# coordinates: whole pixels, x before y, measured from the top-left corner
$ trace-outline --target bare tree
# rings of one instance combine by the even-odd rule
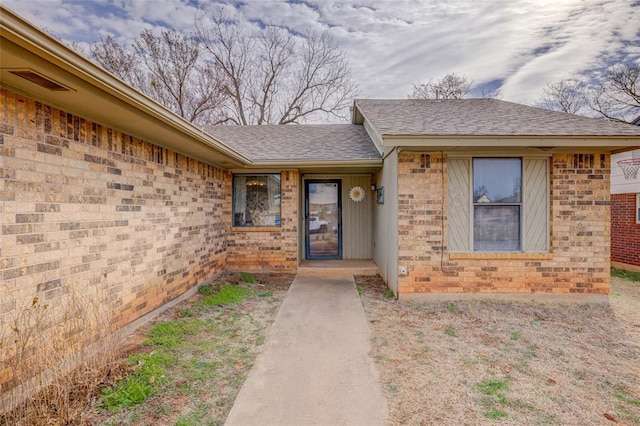
[[[469,79],[463,75],[460,76],[454,73],[451,73],[438,80],[431,80],[427,83],[418,83],[413,85],[412,92],[407,96],[411,99],[461,99],[466,97],[470,91],[474,81]]]
[[[589,104],[589,91],[584,82],[573,79],[564,79],[554,83],[548,83],[543,90],[543,95],[537,105],[542,108],[572,114],[580,114]]]
[[[218,76],[214,66],[200,59],[200,46],[196,38],[179,34],[174,31],[162,31],[159,37],[154,36],[150,30],[143,30],[134,44],[135,52],[142,62],[146,70],[143,87],[147,87],[152,97],[190,121],[210,124],[218,118],[211,117],[218,114],[218,110],[223,100]]]
[[[227,122],[237,124],[280,124],[299,123],[311,118],[345,117],[358,88],[351,77],[350,67],[345,53],[341,51],[335,40],[327,33],[307,33],[299,37],[280,27],[268,26],[260,30],[250,31],[240,28],[220,10],[216,10],[196,21],[197,34],[204,48],[208,51],[223,75],[224,91],[226,96],[225,111]]]
[[[615,121],[630,122],[640,114],[640,65],[636,64],[631,64],[627,65],[617,65],[608,71],[603,81],[593,92],[590,103],[590,107],[601,116],[606,119]]]
[[[91,50],[95,59],[106,69],[143,92],[182,117],[197,124],[214,124],[219,121],[220,106],[223,100],[220,78],[214,65],[203,60],[199,43],[194,37],[180,34],[172,30],[161,31],[160,36],[156,36],[149,30],[143,30],[133,44],[133,53],[109,36],[101,38],[100,42],[93,45]]]
[[[137,80],[139,72],[137,68],[138,61],[136,61],[135,55],[117,42],[111,35],[106,36],[100,35],[100,41],[95,43],[91,47],[91,55],[102,67],[124,81],[137,87]]]

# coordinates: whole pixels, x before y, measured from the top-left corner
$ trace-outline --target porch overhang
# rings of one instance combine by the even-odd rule
[[[383,165],[383,159],[363,159],[359,160],[351,160],[347,161],[341,160],[297,160],[275,161],[264,161],[254,162],[236,171],[277,170],[293,169],[298,170],[301,174],[310,173],[352,174],[371,174],[375,173],[381,169]]]

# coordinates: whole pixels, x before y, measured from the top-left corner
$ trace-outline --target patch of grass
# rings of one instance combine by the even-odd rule
[[[359,296],[362,296],[364,289],[365,288],[361,285],[358,285],[356,286],[357,290]]]
[[[210,380],[214,378],[216,371],[220,364],[220,362],[214,361],[203,361],[195,359],[191,359],[180,363],[183,370],[182,374],[191,381],[200,381]]]
[[[103,388],[101,393],[102,405],[106,409],[110,411],[116,411],[122,407],[127,407],[139,404],[143,402],[154,393],[155,390],[166,380],[164,375],[165,369],[172,361],[172,357],[160,350],[156,350],[150,354],[136,354],[129,357],[128,362],[132,365],[136,365],[135,372],[127,376],[112,387]]]
[[[452,337],[458,337],[458,334],[455,328],[451,327],[447,327],[444,329],[444,333]]]
[[[215,288],[213,285],[209,284],[204,284],[198,288],[198,293],[202,295],[211,295],[215,293]]]
[[[497,395],[500,391],[504,391],[508,390],[508,385],[506,380],[489,380],[484,382],[480,382],[476,384],[477,389],[482,393],[486,395]]]
[[[521,332],[515,331],[511,333],[511,340],[516,341],[520,339],[520,333]]]
[[[615,268],[611,268],[611,276],[613,277],[617,277],[625,279],[632,281],[640,282],[640,272],[634,272],[628,271],[621,269]]]
[[[628,404],[633,406],[640,407],[640,400],[636,398],[632,394],[627,391],[627,389],[622,386],[617,386],[616,392],[612,395],[620,401]]]
[[[188,426],[210,424],[214,424],[211,422],[205,422],[209,411],[211,407],[207,404],[201,402],[190,412],[188,414],[182,415],[176,420],[175,426]]]
[[[256,284],[260,282],[251,274],[249,273],[240,273],[239,276],[240,280],[243,282],[250,284]]]
[[[483,414],[487,418],[496,420],[507,416],[506,412],[495,407],[496,402],[502,405],[510,405],[504,393],[508,390],[508,384],[506,380],[498,380],[494,379],[487,381],[476,383],[476,387],[484,396],[482,399],[482,405],[489,409]]]
[[[205,323],[197,319],[178,319],[155,324],[151,327],[148,333],[149,338],[143,343],[148,346],[151,345],[167,347],[172,347],[183,341],[185,336],[197,334],[203,330],[205,326]]]
[[[179,316],[182,317],[193,317],[195,314],[193,310],[192,309],[184,308],[179,311]]]
[[[269,290],[270,291],[263,292],[258,294],[257,296],[261,298],[270,297],[274,296],[273,295],[273,291]]]
[[[484,413],[484,416],[489,419],[496,420],[503,418],[507,416],[507,413],[501,410],[494,407]]]
[[[208,306],[221,306],[240,303],[253,294],[253,292],[249,289],[228,284],[224,284],[217,293],[206,297],[202,300],[202,304]]]
[[[453,313],[458,311],[458,308],[456,304],[452,302],[451,302],[447,304],[447,311]]]
[[[511,401],[507,404],[511,407],[516,408],[514,409],[525,410],[534,411],[537,409],[534,405],[517,400],[515,401]]]
[[[395,295],[393,291],[389,289],[388,291],[387,289],[386,295],[385,293],[386,298],[393,299],[395,298]]]

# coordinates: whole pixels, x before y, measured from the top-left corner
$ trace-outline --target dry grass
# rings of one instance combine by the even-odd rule
[[[244,288],[250,296],[240,303],[210,306],[205,303],[208,295],[197,295],[165,312],[155,321],[128,337],[126,342],[117,335],[108,333],[108,314],[97,298],[85,298],[68,291],[64,312],[57,312],[49,305],[37,299],[29,301],[4,325],[5,341],[11,343],[13,377],[18,389],[30,387],[34,372],[48,367],[52,383],[11,411],[5,412],[7,407],[0,407],[0,425],[34,426],[45,425],[212,425],[223,424],[237,393],[262,346],[266,333],[292,280],[292,275],[255,275],[257,282],[246,283],[248,276],[226,274],[210,284],[215,289],[223,283]],[[110,411],[104,408],[103,390],[139,370],[140,364],[127,364],[129,356],[144,355],[162,350],[171,360],[162,377],[157,377],[158,385],[153,395],[141,404]],[[199,332],[176,335],[158,335],[159,345],[149,338],[154,326],[179,322],[184,320]],[[80,356],[71,359],[68,355],[80,347],[74,330],[83,330],[85,335],[100,337],[98,343],[85,347]],[[63,321],[55,321],[61,313]]]
[[[449,303],[407,303],[389,299],[387,289],[378,277],[357,277],[358,287],[372,331],[372,350],[389,403],[391,425],[470,424],[640,424],[640,283],[614,277],[609,304],[593,305],[472,301]],[[0,417],[0,424],[44,425],[81,424],[121,425],[222,425],[258,353],[293,277],[289,275],[256,275],[258,283],[243,283],[237,275],[227,275],[221,280],[250,290],[250,296],[238,303],[208,305],[202,302],[211,295],[197,295],[173,308],[156,321],[130,337],[127,352],[148,354],[162,350],[172,359],[156,392],[142,404],[121,408],[114,412],[101,409],[100,389],[117,381],[127,372],[134,372],[137,367],[119,363],[120,370],[106,357],[99,362],[115,366],[106,370],[98,363],[90,363],[59,381],[14,413],[14,417]],[[176,341],[161,340],[167,336],[154,334],[157,326],[182,321],[195,326],[198,332],[187,332]],[[37,301],[23,312],[22,324],[49,322],[38,319],[47,309]],[[80,316],[76,309],[66,328],[76,329]],[[17,376],[28,373],[19,369],[32,364],[20,364],[16,358]],[[33,352],[25,349],[23,359],[34,360]],[[44,346],[48,350],[61,346],[58,341]],[[85,318],[82,323],[99,323],[98,319]]]
[[[21,301],[16,310],[4,317],[0,327],[0,340],[2,348],[2,367],[8,366],[10,391],[3,394],[0,404],[0,424],[22,425],[83,423],[88,413],[87,408],[95,401],[99,386],[115,374],[122,341],[120,333],[112,333],[110,327],[110,313],[106,302],[106,291],[99,286],[78,291],[72,287],[60,287],[58,296],[49,303],[36,297]]]
[[[379,278],[357,277],[366,313],[372,328],[372,354],[377,364],[390,409],[390,425],[467,424],[590,424],[640,424],[640,283],[613,277],[610,304],[569,304],[468,301],[452,303],[412,303],[389,300],[386,296],[386,288]]]
[[[167,311],[152,323],[137,331],[130,339],[137,344],[130,352],[143,353],[162,351],[171,359],[170,365],[164,367],[163,381],[151,397],[141,404],[121,408],[114,412],[104,410],[99,403],[93,407],[92,424],[111,425],[222,425],[225,420],[242,385],[258,354],[262,349],[266,334],[293,279],[293,275],[277,274],[261,274],[245,275],[225,274],[211,284],[214,289],[227,289],[234,287],[244,290],[235,294],[247,298],[215,297],[223,293],[198,294]],[[164,325],[188,324],[193,330],[177,335],[167,334]]]

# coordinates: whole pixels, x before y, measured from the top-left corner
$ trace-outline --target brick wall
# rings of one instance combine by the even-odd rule
[[[0,326],[6,328],[24,303],[28,304],[35,297],[62,312],[69,292],[88,293],[99,288],[104,296],[103,304],[111,310],[113,327],[121,326],[155,309],[223,270],[226,262],[226,234],[231,218],[231,177],[229,173],[119,132],[2,89],[0,93],[0,282]],[[9,352],[7,340],[2,350]],[[0,372],[0,385],[6,373]]]
[[[298,263],[298,211],[299,175],[297,171],[283,170],[281,174],[281,227],[232,227],[227,237],[227,265],[230,270],[261,271],[273,270],[282,271],[295,271]]]
[[[604,154],[554,155],[552,159],[550,204],[551,253],[448,253],[446,246],[447,237],[446,210],[447,190],[446,157],[404,152],[399,155],[398,168],[399,265],[408,267],[408,276],[399,278],[399,293],[417,293],[568,293],[607,294],[609,290],[609,173],[609,156]]]
[[[636,223],[636,193],[629,193],[627,194],[615,194],[611,196],[611,261],[632,265],[640,266],[640,224]]]

